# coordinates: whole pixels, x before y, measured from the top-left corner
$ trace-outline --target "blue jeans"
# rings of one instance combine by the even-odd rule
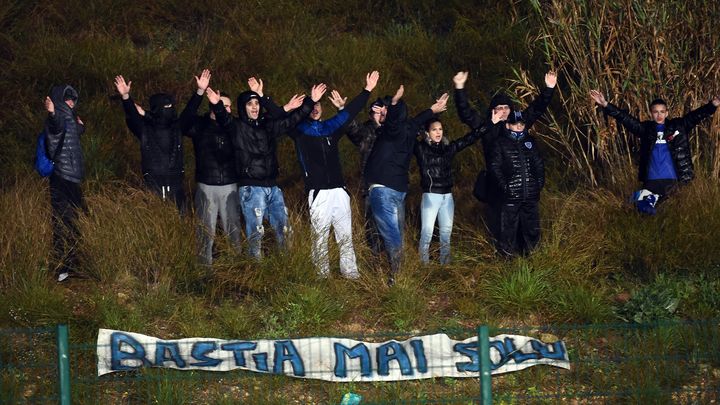
[[[243,214],[245,221],[246,234],[248,239],[249,253],[252,257],[259,258],[262,256],[261,243],[264,233],[263,220],[267,218],[275,233],[277,243],[280,248],[284,248],[286,234],[289,233],[288,216],[282,192],[279,187],[275,186],[271,187],[251,186],[239,186],[240,204],[240,208]]]
[[[423,263],[429,263],[429,247],[432,237],[436,218],[439,226],[440,252],[439,262],[443,264],[449,263],[450,255],[450,239],[453,225],[454,209],[454,200],[452,194],[423,193],[421,205],[421,228],[419,248],[419,254]]]
[[[379,232],[384,242],[385,248],[390,258],[392,271],[396,273],[399,269],[402,251],[405,209],[404,204],[406,193],[397,191],[388,187],[375,187],[370,190],[369,196],[370,202],[370,207]]]

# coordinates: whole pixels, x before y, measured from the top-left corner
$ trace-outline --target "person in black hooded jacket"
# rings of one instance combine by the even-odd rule
[[[184,169],[182,136],[189,131],[211,76],[209,70],[204,69],[200,77],[196,76],[197,90],[191,97],[181,114],[177,116],[174,97],[165,93],[158,93],[151,96],[149,100],[150,108],[143,117],[138,110],[130,95],[131,81],[126,83],[122,75],[116,76],[114,83],[118,92],[122,98],[122,104],[126,119],[126,123],[131,132],[139,139],[141,148],[141,164],[145,186],[164,200],[173,201],[182,214],[185,209],[185,194],[183,186]]]
[[[543,160],[534,139],[528,135],[524,113],[514,110],[509,116],[499,138],[495,142],[489,161],[490,172],[498,188],[502,193],[500,217],[500,231],[497,243],[499,252],[506,255],[527,254],[536,247],[540,239],[539,200],[545,181]],[[497,124],[496,117],[493,116],[491,125]]]
[[[510,113],[514,112],[516,108],[509,96],[501,92],[494,95],[490,102],[487,113],[483,115],[474,110],[470,105],[465,87],[469,72],[458,72],[453,78],[455,86],[454,98],[460,120],[472,129],[480,128],[487,123],[489,127],[481,138],[483,154],[487,169],[489,158],[493,153],[494,143],[501,136],[505,129],[504,123]],[[474,192],[475,197],[487,204],[485,212],[485,222],[491,236],[497,240],[500,230],[500,214],[502,202],[502,191],[497,189],[485,170],[482,170],[477,177]],[[550,104],[557,81],[557,74],[550,70],[545,76],[545,86],[523,112],[526,130],[530,129],[534,123],[544,114]],[[491,117],[493,112],[500,114],[500,119],[496,124],[492,124]]]
[[[80,184],[84,176],[83,157],[80,138],[85,129],[83,122],[77,115],[75,109],[78,102],[78,92],[68,84],[52,87],[50,94],[45,100],[45,107],[48,113],[45,125],[47,156],[54,156],[54,169],[49,179],[49,186],[52,210],[53,254],[56,263],[55,274],[59,283],[70,277],[78,275],[78,262],[76,248],[79,238],[77,223],[78,211],[85,208]]]
[[[195,117],[193,125],[187,134],[192,138],[195,155],[195,176],[197,187],[195,194],[195,211],[199,219],[198,239],[199,243],[199,257],[202,263],[208,265],[212,264],[212,255],[217,219],[218,215],[224,230],[236,251],[241,252],[242,232],[240,226],[239,200],[237,183],[239,179],[235,165],[234,152],[230,136],[226,130],[218,124],[214,113],[210,111],[202,116]],[[231,99],[221,92],[220,97],[227,113],[231,113]]]
[[[293,112],[284,117],[276,119],[265,116],[262,109],[271,102],[269,96],[259,94],[253,91],[245,91],[238,96],[237,101],[239,118],[234,119],[226,112],[216,93],[209,89],[211,108],[219,124],[230,132],[239,179],[240,208],[244,216],[250,255],[258,259],[262,257],[261,242],[264,231],[263,221],[266,217],[275,231],[276,241],[281,248],[285,247],[286,234],[290,233],[287,209],[285,205],[283,193],[277,185],[277,178],[279,174],[279,167],[277,159],[277,142],[280,137],[294,127],[309,114],[314,103],[318,101],[326,91],[324,83],[312,87],[310,98],[295,95],[287,105]]]
[[[668,119],[668,110],[666,102],[659,98],[650,103],[651,120],[641,122],[626,111],[606,101],[604,95],[597,90],[590,90],[590,96],[601,107],[605,113],[614,118],[631,133],[640,139],[640,153],[638,178],[643,184],[643,189],[664,198],[679,184],[687,184],[695,177],[689,138],[692,129],[703,120],[712,116],[720,104],[720,97],[716,96],[709,102],[679,118]]]

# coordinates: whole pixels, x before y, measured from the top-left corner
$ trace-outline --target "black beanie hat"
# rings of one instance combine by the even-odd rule
[[[489,107],[491,109],[493,109],[499,105],[508,105],[512,111],[515,108],[512,101],[506,94],[502,93],[498,93],[492,97]]]

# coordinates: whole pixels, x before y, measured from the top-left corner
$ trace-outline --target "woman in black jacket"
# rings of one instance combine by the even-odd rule
[[[423,263],[429,263],[429,247],[436,220],[438,220],[440,244],[440,263],[447,264],[450,258],[450,236],[452,231],[454,212],[454,200],[451,192],[453,184],[452,171],[452,161],[456,154],[477,141],[488,127],[484,126],[469,133],[463,137],[451,142],[444,136],[442,124],[438,118],[432,118],[425,123],[425,138],[416,142],[414,150],[421,176],[421,186],[423,190],[421,206],[421,230],[419,246],[419,253]]]

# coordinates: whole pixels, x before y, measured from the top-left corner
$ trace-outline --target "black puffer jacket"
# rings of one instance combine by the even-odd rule
[[[195,178],[197,182],[209,185],[224,185],[237,183],[239,178],[236,172],[234,154],[230,136],[208,113],[198,118],[188,134],[192,139],[194,148],[196,165]]]
[[[515,110],[515,107],[511,100],[504,94],[500,93],[493,97],[486,113],[484,116],[479,113],[472,108],[469,103],[466,89],[456,89],[454,93],[455,102],[460,120],[472,129],[477,129],[483,126],[487,121],[491,127],[481,136],[483,152],[486,162],[492,154],[494,142],[500,137],[505,129],[505,121],[501,121],[496,124],[492,125],[490,121],[492,110],[496,105],[506,104],[511,107],[511,112]],[[528,106],[523,112],[526,124],[525,129],[529,130],[533,125],[546,111],[552,99],[555,89],[546,87],[541,90],[539,94]]]
[[[703,120],[713,115],[716,108],[711,102],[701,107],[690,112],[681,118],[670,119],[665,121],[664,135],[673,161],[678,180],[685,183],[691,181],[694,177],[694,169],[692,161],[692,153],[689,142],[689,132]],[[618,108],[609,102],[604,111],[609,115],[614,118],[631,133],[640,139],[639,180],[644,182],[647,178],[651,154],[657,139],[656,123],[652,121],[645,121],[641,122],[626,111]]]
[[[348,126],[347,134],[352,143],[358,147],[360,154],[360,173],[362,180],[362,188],[361,192],[364,197],[368,192],[368,185],[365,179],[365,170],[368,159],[372,151],[375,142],[378,136],[383,130],[384,127],[370,119],[362,123],[354,119]]]
[[[427,138],[416,142],[414,151],[420,171],[421,177],[421,185],[423,192],[443,194],[450,193],[454,184],[452,173],[452,161],[457,153],[476,142],[488,128],[484,126],[467,134],[461,138],[448,143],[444,143],[445,138],[438,143],[434,142]]]
[[[534,139],[524,132],[524,136],[517,140],[512,137],[508,129],[504,129],[501,136],[497,139],[489,163],[490,171],[503,195],[503,203],[514,203],[539,200],[541,191],[544,186],[544,164]]]
[[[179,178],[183,177],[184,171],[182,135],[190,130],[198,108],[202,100],[202,96],[194,92],[179,118],[172,118],[168,117],[160,118],[159,113],[162,109],[162,104],[167,102],[174,105],[172,97],[162,94],[158,94],[151,97],[151,111],[147,111],[144,117],[139,114],[131,97],[122,101],[128,127],[139,140],[141,145],[141,163],[143,175],[146,181],[160,185],[176,184]],[[155,117],[152,111],[158,111]],[[155,99],[167,99],[159,101]]]
[[[54,173],[65,180],[75,183],[80,183],[84,176],[83,156],[79,137],[84,133],[85,127],[79,123],[74,109],[70,108],[65,101],[66,98],[73,98],[77,107],[78,93],[74,88],[68,85],[61,85],[52,87],[50,94],[55,110],[55,114],[49,114],[46,122],[47,148],[48,156],[53,157],[64,132],[65,136],[62,148],[55,159],[54,164]]]
[[[306,97],[302,105],[283,118],[277,119],[272,119],[261,114],[256,121],[247,116],[245,109],[247,93],[252,93],[252,97],[259,98],[262,107],[269,102],[268,96],[259,97],[258,93],[247,92],[239,95],[237,106],[240,118],[232,119],[226,111],[221,103],[211,106],[218,122],[230,135],[234,150],[236,168],[239,178],[237,183],[241,186],[251,186],[272,187],[277,185],[277,178],[279,174],[279,167],[277,157],[277,140],[302,121],[312,110],[314,103],[310,97]]]
[[[366,165],[365,172],[365,178],[368,185],[379,184],[400,192],[407,192],[409,180],[408,174],[410,161],[414,148],[415,139],[423,123],[432,117],[434,113],[429,109],[425,110],[412,119],[407,119],[407,108],[404,102],[400,101],[397,105],[388,106],[388,113],[383,129],[376,139]]]

